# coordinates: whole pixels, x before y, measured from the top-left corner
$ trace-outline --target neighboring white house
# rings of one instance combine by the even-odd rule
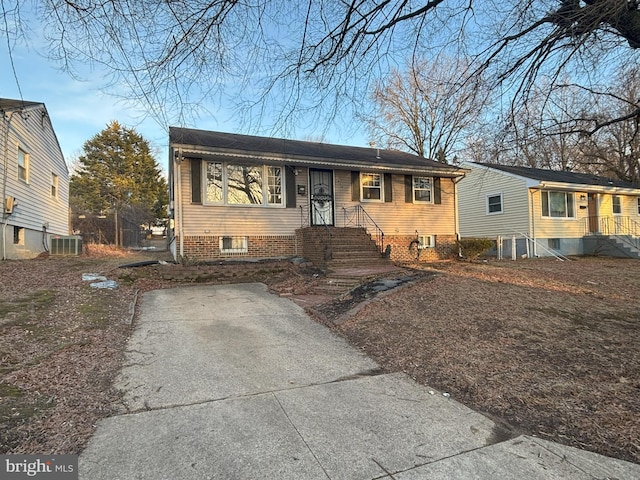
[[[505,249],[504,255],[520,256],[526,254],[533,256],[598,254],[640,258],[640,185],[587,174],[491,164],[468,163],[463,165],[469,172],[459,185],[459,217],[461,237],[480,237],[500,239]],[[517,246],[515,251],[511,248],[515,240]]]
[[[2,201],[2,214],[0,226],[0,259],[11,259],[32,258],[48,250],[52,236],[69,235],[69,173],[44,103],[5,99],[0,99],[0,197]]]

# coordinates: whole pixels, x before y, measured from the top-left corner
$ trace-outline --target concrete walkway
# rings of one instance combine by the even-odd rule
[[[506,440],[493,422],[435,391],[418,385],[403,374],[381,374],[377,364],[324,327],[310,320],[301,308],[289,300],[271,295],[263,284],[186,287],[152,292],[143,295],[140,320],[128,344],[127,360],[118,381],[128,412],[103,420],[80,459],[80,478],[85,480],[314,479],[564,479],[640,479],[640,465],[623,462],[526,436]]]

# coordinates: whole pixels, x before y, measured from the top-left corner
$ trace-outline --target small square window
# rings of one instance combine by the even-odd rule
[[[487,214],[496,214],[503,213],[503,203],[502,194],[495,194],[487,195],[487,201],[486,210]]]
[[[640,197],[638,197],[637,200],[637,214],[640,215]]]
[[[226,236],[220,238],[220,252],[224,254],[242,254],[248,252],[248,241],[247,237]]]
[[[558,238],[549,238],[548,241],[548,247],[551,249],[556,250],[560,250],[560,239]]]
[[[18,147],[18,178],[24,182],[28,182],[29,170],[29,155],[25,151]]]

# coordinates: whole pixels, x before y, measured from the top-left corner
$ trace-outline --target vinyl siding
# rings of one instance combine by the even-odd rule
[[[452,179],[441,178],[441,204],[417,204],[405,202],[405,194],[404,175],[392,174],[392,202],[356,202],[352,201],[351,176],[351,171],[335,171],[336,197],[336,221],[338,226],[344,226],[345,210],[360,204],[386,235],[398,236],[415,235],[416,231],[420,234],[445,235],[455,235],[455,217],[454,184]]]
[[[195,204],[191,203],[191,191],[190,164],[187,160],[180,163],[184,236],[199,235],[250,236],[255,235],[292,235],[301,224],[301,206],[306,205],[306,197],[296,195],[296,208],[288,208],[277,206],[243,206],[239,205],[227,206]],[[296,177],[296,185],[302,185],[307,186],[307,176],[305,170]],[[291,192],[285,192],[285,196]]]
[[[223,206],[191,204],[191,191],[190,164],[186,161],[180,163],[183,221],[184,235],[290,235],[303,225],[308,225],[309,209],[309,176],[308,169],[298,167],[299,173],[296,177],[296,186],[305,185],[307,194],[302,196],[296,194],[296,208],[254,206]],[[415,235],[416,230],[421,234],[446,235],[455,235],[454,184],[452,179],[441,178],[442,204],[419,204],[405,203],[404,175],[392,175],[392,202],[354,202],[352,198],[351,171],[338,170],[334,172],[334,210],[335,226],[345,226],[345,210],[360,204],[387,235]]]
[[[459,213],[460,235],[464,237],[491,237],[516,235],[516,232],[529,234],[529,202],[527,185],[525,180],[514,176],[480,167],[470,166],[471,171],[459,182]],[[502,213],[487,214],[487,195],[502,194]]]
[[[588,196],[583,192],[572,192],[574,196],[574,206],[575,218],[551,218],[542,216],[542,210],[541,191],[535,189],[532,194],[534,207],[535,223],[535,238],[581,238],[586,234],[588,213],[588,208],[582,209],[578,207],[583,206],[587,206],[587,202],[579,200],[581,195]]]
[[[52,234],[61,235],[69,235],[69,173],[56,137],[48,117],[42,108],[27,109],[27,116],[16,113],[12,114],[6,145],[2,145],[2,156],[6,152],[7,180],[5,195],[16,197],[17,206],[8,220],[8,224],[34,230],[41,231],[45,222],[49,225],[47,231]],[[18,178],[18,151],[19,147],[28,154],[28,182],[26,183]],[[51,196],[51,184],[52,174],[58,175],[58,197]],[[5,139],[7,124],[2,122],[3,134],[0,138]]]

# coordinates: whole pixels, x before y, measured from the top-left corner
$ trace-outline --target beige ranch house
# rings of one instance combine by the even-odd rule
[[[573,255],[601,255],[640,258],[640,185],[588,174],[492,164],[466,163],[469,172],[460,183],[460,233],[462,237],[483,237],[496,239],[507,257]]]
[[[457,184],[464,175],[465,170],[404,152],[224,133],[172,127],[170,131],[170,207],[172,212],[171,249],[176,259],[214,260],[232,258],[272,258],[302,256],[320,264],[335,260],[342,256],[354,261],[385,257],[397,261],[446,259],[453,254],[457,233]]]

